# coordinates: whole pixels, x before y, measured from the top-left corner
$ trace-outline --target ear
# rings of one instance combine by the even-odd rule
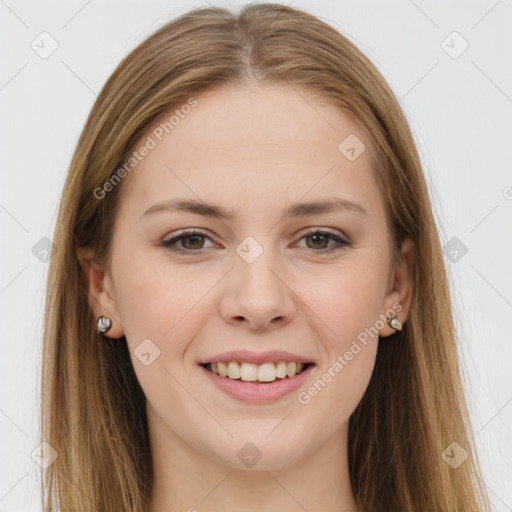
[[[118,338],[123,337],[124,333],[114,296],[112,283],[110,275],[103,266],[97,263],[94,258],[94,250],[90,247],[80,247],[76,249],[76,253],[86,277],[87,291],[89,300],[89,304],[96,320],[101,316],[105,316],[110,318],[112,322],[112,327],[103,335],[111,338]]]
[[[402,324],[406,321],[409,311],[413,292],[413,273],[415,258],[415,244],[411,238],[406,238],[402,243],[399,255],[390,276],[387,292],[383,302],[383,308],[381,312],[386,318],[390,318],[390,311],[395,311],[395,316],[399,319]],[[386,337],[396,332],[394,328],[390,326],[386,323],[383,328],[379,330],[379,336]]]

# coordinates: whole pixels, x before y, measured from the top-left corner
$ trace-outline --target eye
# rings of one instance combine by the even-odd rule
[[[314,249],[320,249],[313,251],[319,254],[322,254],[337,251],[351,245],[351,243],[338,235],[329,231],[317,229],[318,228],[310,228],[300,240],[312,240],[313,247],[308,247]],[[329,243],[330,240],[338,243],[330,247],[324,243]]]
[[[190,255],[194,253],[201,253],[204,248],[204,241],[212,239],[204,233],[195,229],[189,229],[183,231],[177,235],[161,242],[162,246],[176,253]],[[310,228],[300,240],[311,240],[313,247],[308,247],[318,254],[334,252],[345,248],[351,245],[351,243],[338,235],[329,231],[315,228]],[[325,245],[331,241],[338,242],[333,246]],[[178,247],[176,243],[181,243],[182,248]]]
[[[177,235],[167,240],[162,241],[161,245],[179,254],[189,254],[192,252],[199,252],[203,247],[203,243],[205,239],[212,240],[207,235],[200,231],[192,229],[184,231]],[[174,246],[177,242],[181,242],[185,249]]]

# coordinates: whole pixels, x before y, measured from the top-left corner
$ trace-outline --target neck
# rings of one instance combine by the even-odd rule
[[[348,470],[347,445],[348,422],[320,447],[312,447],[306,456],[290,467],[282,467],[272,470],[258,470],[257,465],[246,471],[214,461],[187,444],[167,428],[163,427],[153,410],[147,417],[151,440],[154,477],[150,511],[189,512],[240,510],[247,512],[262,512],[271,511],[290,512],[300,510],[335,510],[339,512],[357,512],[358,510],[351,488]]]

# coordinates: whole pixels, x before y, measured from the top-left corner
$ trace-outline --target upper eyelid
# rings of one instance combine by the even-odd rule
[[[199,229],[189,228],[182,231],[179,231],[175,234],[168,236],[168,238],[164,239],[164,242],[175,239],[180,240],[178,239],[186,238],[190,236],[198,235],[213,240],[216,238],[206,232]]]

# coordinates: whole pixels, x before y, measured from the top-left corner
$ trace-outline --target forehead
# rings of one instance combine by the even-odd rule
[[[261,205],[282,201],[295,201],[308,194],[308,199],[335,192],[345,196],[366,196],[368,203],[382,203],[370,164],[372,147],[366,131],[354,117],[333,106],[328,105],[310,90],[285,84],[279,85],[222,86],[187,99],[169,109],[157,118],[134,146],[135,151],[145,145],[150,146],[123,184],[125,196],[135,198],[142,205],[150,206],[149,202],[187,195],[196,199],[225,198],[225,202],[249,207],[256,202]]]

